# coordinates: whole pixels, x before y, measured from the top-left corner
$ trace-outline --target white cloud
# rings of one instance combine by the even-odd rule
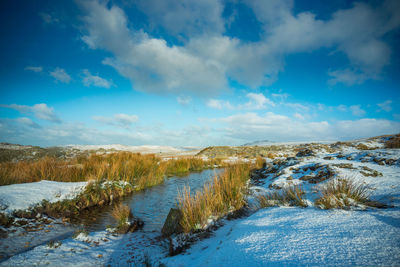
[[[252,113],[238,114],[222,118],[212,119],[208,119],[208,121],[216,123],[221,126],[220,130],[224,136],[245,141],[263,140],[267,139],[277,141],[308,141],[353,139],[363,137],[368,137],[386,134],[396,133],[400,131],[400,123],[388,120],[368,119],[339,121],[332,123],[325,121],[309,122],[302,120],[292,119],[286,116],[269,112],[262,116]]]
[[[189,96],[178,96],[176,99],[178,103],[185,106],[186,105],[190,104],[192,102],[192,98]]]
[[[299,113],[295,113],[294,116],[295,118],[301,120],[305,120],[305,117]]]
[[[306,112],[310,110],[311,109],[307,106],[299,103],[284,103],[284,105],[290,108],[300,111]]]
[[[70,76],[64,69],[58,67],[54,69],[55,70],[49,73],[50,75],[51,76],[57,80],[55,81],[59,81],[65,83],[69,83],[71,81],[71,77]]]
[[[207,106],[211,108],[218,109],[234,109],[234,106],[228,101],[221,100],[215,99],[209,99],[207,103]]]
[[[354,116],[364,116],[366,112],[364,111],[366,110],[361,109],[361,105],[353,105],[349,107],[350,110]]]
[[[348,109],[346,105],[341,104],[341,105],[338,106],[337,109],[342,112],[347,112]]]
[[[26,117],[21,117],[16,119],[15,120],[15,121],[23,125],[30,127],[36,128],[40,128],[41,127],[30,119]]]
[[[267,98],[261,93],[249,93],[245,96],[248,98],[249,98],[249,102],[248,102],[242,106],[239,106],[239,108],[250,109],[258,110],[267,108],[267,106],[265,105],[273,106],[271,107],[275,106],[275,103],[271,101],[271,100]]]
[[[91,49],[103,49],[112,53],[112,57],[104,59],[103,63],[112,66],[123,76],[130,80],[135,90],[157,93],[184,93],[211,96],[227,88],[229,78],[253,88],[273,83],[284,68],[285,55],[301,52],[308,52],[325,47],[348,56],[349,64],[340,70],[329,70],[330,84],[344,83],[348,85],[359,84],[369,79],[378,79],[383,69],[390,61],[391,48],[383,40],[384,35],[400,26],[399,11],[399,4],[389,0],[375,8],[363,3],[355,3],[351,8],[337,11],[326,20],[317,19],[317,15],[309,12],[294,13],[294,5],[292,1],[260,1],[248,0],[244,3],[252,8],[263,29],[259,42],[244,42],[234,37],[224,36],[224,21],[221,14],[224,9],[223,1],[184,1],[172,0],[154,3],[155,0],[147,1],[135,1],[136,6],[148,16],[150,27],[137,30],[138,25],[129,26],[128,18],[122,9],[114,5],[96,1],[87,1],[80,3],[86,11],[84,18],[85,30],[82,39]],[[161,38],[153,38],[144,31],[160,27],[182,42],[174,46]]]
[[[278,99],[280,101],[285,101],[290,95],[286,93],[272,93],[272,95],[271,93],[272,97]]]
[[[203,35],[223,32],[224,28],[224,22],[221,16],[224,8],[221,1],[209,0],[204,0],[200,1],[196,0],[185,1],[177,0],[166,0],[162,1],[154,0],[141,0],[134,2],[148,17],[151,27],[163,27],[169,32],[174,35],[183,36]]]
[[[384,111],[388,112],[392,111],[392,105],[391,107],[392,102],[391,100],[387,100],[382,103],[378,103],[377,105],[379,108],[378,112],[379,111]]]
[[[328,75],[332,77],[332,78],[327,81],[331,85],[335,85],[339,83],[342,83],[348,86],[351,86],[357,84],[362,84],[368,77],[368,76],[364,73],[356,73],[356,72],[349,69],[344,70],[328,71]],[[369,77],[369,78],[373,78],[371,77]]]
[[[8,108],[16,110],[20,112],[21,113],[26,114],[33,113],[36,118],[53,122],[60,123],[61,121],[56,115],[53,108],[52,107],[48,107],[46,104],[42,103],[40,104],[36,104],[32,106],[14,104],[8,105],[1,104],[0,107]]]
[[[109,88],[114,85],[112,81],[109,81],[97,75],[93,75],[86,69],[84,69],[83,72],[84,78],[83,76],[82,83],[87,87],[94,86],[98,87]]]
[[[214,99],[209,99],[206,106],[217,109],[244,110],[257,110],[266,109],[268,105],[269,106],[275,107],[275,103],[269,99],[265,97],[262,93],[249,93],[245,95],[249,99],[247,103],[236,105],[232,105],[229,101]]]
[[[92,119],[105,124],[106,124],[123,128],[129,128],[132,124],[137,122],[140,118],[136,115],[120,114],[115,114],[115,115],[111,117],[99,116],[93,116]]]
[[[36,72],[38,73],[43,71],[43,67],[39,66],[27,66],[26,65],[25,70],[27,70],[31,71]]]

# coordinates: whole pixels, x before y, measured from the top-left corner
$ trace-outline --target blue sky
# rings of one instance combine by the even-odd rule
[[[195,146],[220,145],[237,145],[257,140],[290,141],[351,139],[400,132],[400,2],[395,0],[379,1],[296,1],[216,0],[58,1],[7,1],[2,1],[0,36],[0,142],[5,142],[46,146],[72,144],[103,144]]]

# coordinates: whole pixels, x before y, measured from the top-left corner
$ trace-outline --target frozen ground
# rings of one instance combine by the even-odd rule
[[[147,260],[156,266],[161,263],[170,266],[285,266],[311,265],[342,266],[356,265],[361,266],[400,266],[400,149],[383,149],[381,141],[361,141],[353,145],[364,144],[376,150],[360,150],[353,146],[343,145],[329,149],[322,147],[315,149],[315,155],[300,157],[288,161],[282,158],[284,163],[277,164],[274,172],[264,171],[265,178],[256,186],[252,188],[254,192],[270,192],[290,184],[301,184],[306,192],[307,208],[289,207],[277,207],[261,209],[248,217],[229,221],[223,221],[223,226],[213,232],[212,236],[194,244],[182,254],[172,257],[167,257],[168,251],[166,242],[159,239],[157,231],[151,236],[138,232],[122,236],[116,236],[106,231],[91,233],[86,237],[81,235],[76,238],[68,238],[56,244],[43,244],[0,263],[3,266],[45,265],[62,266],[92,266],[109,265],[114,266],[141,265]],[[322,210],[312,205],[318,194],[317,189],[336,177],[346,177],[369,186],[372,198],[393,207],[386,209],[379,209],[360,206],[345,210]],[[333,177],[315,184],[310,183],[304,176],[314,177],[328,169],[334,171]]]

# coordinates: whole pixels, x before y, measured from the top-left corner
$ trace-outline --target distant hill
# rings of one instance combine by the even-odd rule
[[[271,145],[275,143],[276,143],[276,142],[268,140],[258,140],[260,141],[249,142],[251,143],[246,143],[240,146],[264,146]]]

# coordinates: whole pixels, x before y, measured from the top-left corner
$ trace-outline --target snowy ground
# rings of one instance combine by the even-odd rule
[[[280,207],[266,208],[259,210],[248,217],[229,221],[223,221],[223,226],[213,232],[211,237],[195,243],[185,253],[172,257],[167,257],[168,252],[166,242],[158,238],[159,232],[149,236],[139,232],[117,237],[106,231],[91,233],[86,237],[81,235],[76,238],[68,238],[56,244],[45,244],[0,263],[3,266],[39,265],[70,266],[74,265],[91,266],[110,265],[114,266],[139,265],[144,263],[146,256],[156,266],[161,263],[167,266],[241,266],[308,265],[347,266],[352,265],[373,266],[377,265],[392,266],[400,266],[400,149],[384,149],[379,141],[356,141],[376,150],[360,150],[352,146],[343,145],[338,147],[333,151],[328,151],[323,148],[316,151],[316,155],[295,158],[277,166],[274,173],[265,173],[265,178],[252,191],[269,192],[289,184],[301,184],[306,192],[307,208],[291,207]],[[371,199],[393,206],[387,209],[379,209],[360,206],[349,210],[322,210],[312,205],[318,194],[316,190],[336,177],[346,177],[369,186],[371,193]],[[328,169],[334,171],[334,176],[320,183],[312,184],[304,176],[314,177]],[[376,171],[377,176],[371,176]]]
[[[74,183],[60,182],[41,180],[43,181],[38,182],[0,186],[0,212],[12,213],[15,210],[24,210],[37,204],[43,200],[47,200],[50,202],[55,202],[60,200],[73,198],[82,191],[87,184],[87,182],[78,182]]]

